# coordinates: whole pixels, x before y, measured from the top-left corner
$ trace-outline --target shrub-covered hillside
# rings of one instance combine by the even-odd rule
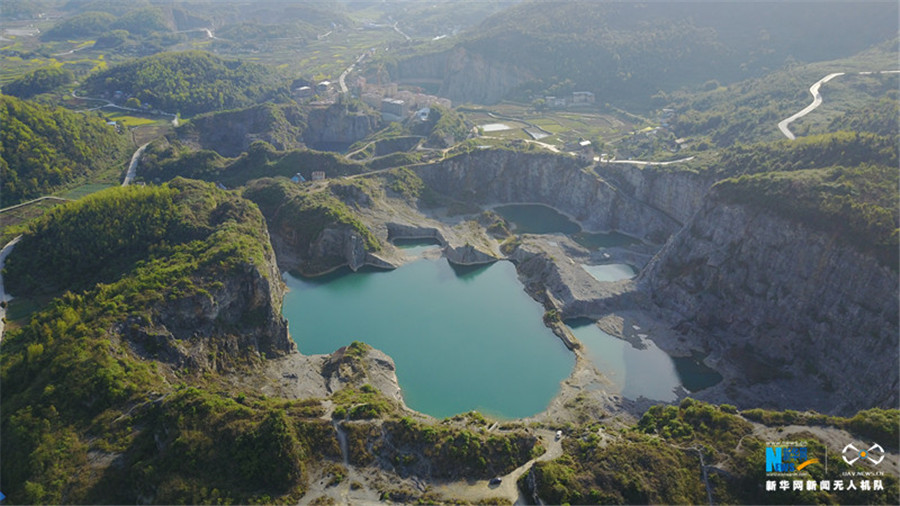
[[[120,162],[124,164],[130,151],[130,141],[99,117],[69,112],[61,108],[54,108],[36,104],[3,95],[0,99],[0,182],[0,206],[4,207],[31,198],[54,191],[69,184],[80,180],[92,172]]]
[[[853,490],[818,490],[818,483],[824,480],[842,480],[846,486],[851,478],[844,473],[871,471],[871,467],[858,464],[854,468],[845,464],[836,450],[829,450],[827,473],[824,465],[825,451],[818,426],[844,428],[863,438],[873,437],[872,428],[856,425],[856,419],[874,417],[888,426],[898,424],[898,410],[863,412],[850,419],[811,414],[805,417],[795,412],[764,412],[756,410],[740,414],[730,405],[715,406],[685,398],[678,406],[653,406],[645,413],[637,425],[619,431],[609,430],[596,424],[576,427],[563,441],[564,456],[551,461],[536,463],[530,475],[523,477],[521,484],[550,504],[693,504],[710,502],[718,504],[895,504],[898,500],[898,482],[895,476],[858,476]],[[786,478],[767,476],[765,462],[766,438],[755,433],[751,420],[761,420],[762,416],[782,421],[775,426],[794,424],[810,426],[809,430],[790,439],[807,442],[809,456],[820,460],[807,468],[808,476],[802,480],[816,480],[817,491],[766,490],[766,480],[782,480]],[[866,478],[872,486],[872,478],[881,480],[883,490],[860,490],[860,482]]]
[[[158,54],[119,64],[88,78],[84,85],[89,94],[96,95],[121,91],[124,95],[133,96],[144,103],[167,112],[191,115],[217,110],[238,108],[265,101],[287,91],[278,74],[262,65],[236,60],[226,60],[212,54],[200,51]]]
[[[156,502],[179,503],[223,499],[241,503],[298,492],[305,459],[321,451],[319,421],[303,421],[311,414],[303,403],[250,401],[240,404],[228,394],[204,389],[216,380],[202,372],[229,370],[258,362],[261,353],[274,357],[292,350],[280,314],[279,279],[271,279],[273,259],[261,215],[252,203],[203,183],[178,180],[164,187],[118,187],[57,208],[39,219],[8,258],[7,277],[12,293],[25,294],[44,288],[51,278],[58,288],[88,287],[66,293],[39,312],[22,328],[5,334],[2,351],[2,474],[5,492],[14,503],[57,503],[136,502],[142,496]],[[185,388],[185,381],[201,388]]]

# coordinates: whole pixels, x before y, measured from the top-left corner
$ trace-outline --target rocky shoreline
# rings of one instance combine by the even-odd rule
[[[722,246],[750,241],[760,245],[777,234],[775,223],[765,232],[745,236],[715,232],[720,229],[743,230],[741,223],[760,214],[747,210],[732,214],[731,222],[717,227],[713,214],[723,208],[705,196],[710,182],[697,174],[660,171],[629,167],[597,168],[609,181],[581,168],[568,156],[491,151],[463,156],[416,169],[426,185],[452,201],[468,203],[464,214],[451,213],[448,207],[426,207],[387,192],[351,197],[360,192],[341,192],[345,202],[381,243],[379,251],[369,251],[358,232],[348,227],[326,228],[308,251],[324,260],[315,271],[304,271],[278,230],[271,233],[280,269],[318,276],[345,266],[355,271],[364,265],[393,270],[409,260],[391,243],[397,240],[431,240],[438,244],[447,260],[458,265],[483,265],[506,259],[514,263],[525,291],[545,308],[545,323],[576,356],[576,367],[546,411],[532,418],[545,421],[572,420],[580,409],[572,409],[572,398],[604,412],[636,417],[650,402],[645,399],[625,399],[610,390],[610,382],[587,360],[564,320],[576,318],[593,319],[605,332],[640,348],[647,338],[672,357],[703,356],[705,364],[724,376],[720,384],[689,395],[698,399],[747,407],[766,407],[780,409],[814,408],[823,412],[848,413],[854,406],[889,403],[892,399],[871,397],[880,390],[860,391],[855,402],[835,401],[822,382],[803,382],[798,379],[755,377],[751,371],[765,362],[735,353],[734,344],[714,325],[697,314],[695,303],[706,300],[706,314],[715,314],[713,293],[698,292],[683,283],[663,285],[661,275],[681,257],[695,255],[713,270],[740,252],[722,253]],[[531,201],[554,208],[588,230],[616,230],[644,240],[635,244],[590,251],[563,234],[505,236],[489,232],[483,218],[493,206]],[[609,263],[628,263],[641,272],[634,280],[599,282],[580,266]],[[790,262],[764,260],[780,254],[774,247],[760,261],[788,269]],[[802,239],[796,248],[819,241],[798,228],[794,235]],[[730,311],[737,313],[754,307],[752,297]],[[897,316],[884,309],[886,326]],[[809,404],[809,398],[833,399],[825,403]],[[777,327],[778,308],[768,318]],[[791,279],[788,271],[768,277]],[[712,231],[701,237],[693,237],[698,229]],[[808,286],[808,280],[793,279],[798,286]],[[845,256],[857,264],[865,259]],[[886,361],[879,370],[891,369]],[[688,395],[682,388],[678,397]]]

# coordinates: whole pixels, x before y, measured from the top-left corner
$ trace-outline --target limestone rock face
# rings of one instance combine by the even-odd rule
[[[733,388],[733,395],[763,396],[766,389],[779,392],[771,397],[772,407],[809,408],[831,413],[851,413],[871,406],[895,406],[898,401],[898,275],[871,258],[825,234],[757,208],[720,202],[713,192],[698,213],[670,240],[640,275],[639,284],[659,305],[684,317],[679,327],[686,335],[699,336],[716,360],[734,365],[740,373],[731,380],[741,388]]]
[[[620,191],[661,211],[681,223],[686,223],[701,206],[705,195],[710,187],[715,181],[715,177],[708,175],[665,167],[624,164],[606,164],[600,163],[593,169],[603,178],[616,186]]]
[[[450,263],[463,266],[480,265],[495,262],[498,258],[475,247],[469,244],[455,247],[447,245],[444,249],[444,254]]]
[[[297,149],[303,147],[301,136],[303,116],[299,108],[287,106],[280,107],[270,104],[263,104],[243,109],[213,113],[192,118],[191,122],[177,129],[181,141],[200,148],[213,150],[226,157],[235,157],[248,150],[253,141],[266,141],[279,150]]]
[[[446,97],[455,102],[496,103],[512,90],[531,79],[529,74],[512,65],[489,62],[479,54],[470,52],[461,46],[443,52],[413,57],[399,62],[396,72],[398,81],[409,80],[429,79],[441,82],[438,95]]]
[[[279,265],[283,270],[296,270],[308,275],[322,274],[343,266],[349,266],[354,272],[365,265],[392,270],[395,265],[366,250],[365,240],[351,227],[339,225],[325,228],[313,242],[308,244],[302,243],[288,225],[272,232],[273,246],[277,254]]]
[[[149,322],[131,319],[122,323],[119,330],[138,354],[157,359],[177,368],[228,369],[236,363],[256,357],[276,358],[295,352],[297,347],[288,334],[287,323],[281,314],[284,286],[271,249],[267,248],[263,264],[244,263],[230,269],[208,288],[163,302],[154,308]]]
[[[342,104],[334,104],[327,107],[312,108],[309,112],[307,118],[307,127],[303,134],[303,139],[306,144],[312,147],[322,143],[339,143],[350,144],[364,138],[372,133],[377,129],[379,116],[359,111],[351,111]]]
[[[418,168],[418,173],[427,184],[437,191],[459,199],[484,204],[509,203],[543,203],[570,215],[590,231],[603,231],[616,230],[657,243],[662,243],[679,228],[679,223],[665,213],[620,190],[606,181],[582,169],[574,158],[546,153],[526,153],[504,150],[482,150],[454,157],[437,164]]]
[[[395,400],[402,401],[402,394],[396,375],[396,367],[392,358],[383,352],[367,345],[363,345],[355,350],[353,346],[342,347],[326,357],[322,365],[321,374],[325,381],[329,392],[335,392],[349,386],[358,387],[367,384],[374,386],[387,397]]]

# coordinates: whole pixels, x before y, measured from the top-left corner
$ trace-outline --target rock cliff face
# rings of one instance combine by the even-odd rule
[[[704,196],[715,181],[714,177],[677,168],[611,163],[596,165],[594,169],[596,173],[614,185],[625,194],[661,211],[681,223],[686,223],[702,204]]]
[[[191,122],[179,128],[178,133],[181,140],[201,148],[213,150],[226,157],[235,157],[246,151],[253,142],[259,140],[267,142],[279,150],[288,150],[302,147],[301,134],[303,119],[302,114],[296,106],[276,106],[272,104],[263,104],[244,109],[203,115],[192,119]]]
[[[123,323],[121,330],[133,349],[144,356],[149,355],[176,368],[186,367],[217,370],[228,369],[243,360],[262,356],[276,358],[296,351],[296,345],[288,334],[287,323],[281,314],[284,286],[271,248],[266,245],[264,261],[261,265],[246,263],[235,266],[223,274],[199,273],[203,278],[216,279],[218,283],[204,284],[204,290],[190,291],[188,295],[172,298],[152,309],[149,321],[134,320]]]
[[[308,275],[317,275],[326,273],[343,266],[348,266],[354,271],[365,265],[387,269],[395,268],[395,265],[378,257],[366,250],[365,241],[352,227],[337,225],[325,229],[312,243],[307,243],[287,224],[283,223],[272,230],[272,242],[281,268],[285,270],[295,270]]]
[[[741,396],[793,409],[809,408],[831,413],[848,413],[874,406],[896,406],[898,385],[898,274],[878,264],[876,260],[836,242],[834,238],[760,209],[721,202],[713,191],[705,204],[680,232],[673,237],[640,275],[640,284],[659,305],[684,317],[678,328],[711,352],[711,361],[734,366],[726,382],[741,388],[725,389],[740,404]]]
[[[358,112],[351,111],[343,104],[334,104],[326,107],[315,107],[310,110],[307,117],[307,128],[303,134],[303,139],[306,144],[314,148],[318,145],[333,143],[345,144],[349,145],[373,133],[378,128],[379,116]]]
[[[417,56],[399,62],[395,78],[400,81],[422,79],[440,80],[441,84],[438,94],[457,102],[494,103],[498,102],[509,92],[532,78],[528,73],[511,65],[505,64],[499,65],[495,62],[488,62],[481,55],[467,51],[464,47],[456,47],[444,52]]]
[[[417,173],[434,190],[457,199],[484,204],[509,203],[540,203],[548,205],[570,215],[587,229],[593,231],[615,230],[661,244],[679,228],[679,223],[665,213],[627,194],[607,182],[581,169],[574,158],[561,155],[526,153],[503,150],[482,150],[468,154],[457,156],[434,165],[418,168]]]

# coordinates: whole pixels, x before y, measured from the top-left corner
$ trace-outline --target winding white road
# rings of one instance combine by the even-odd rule
[[[155,114],[141,109],[130,108],[118,105],[106,99],[80,96],[77,96],[74,90],[71,93],[73,98],[85,100],[91,100],[104,102],[104,105],[87,109],[77,110],[73,112],[88,112],[93,111],[107,107],[116,108],[122,110],[144,114]],[[155,115],[169,116],[173,117],[172,122],[173,126],[178,126],[178,114],[160,111]]]
[[[794,140],[797,137],[788,129],[788,125],[792,122],[806,115],[814,110],[821,104],[823,100],[819,90],[821,86],[836,77],[846,75],[844,72],[830,73],[812,85],[808,90],[813,97],[813,102],[809,105],[797,113],[785,119],[778,123],[779,130],[790,140]],[[900,73],[900,70],[891,70],[887,71],[879,71],[857,72],[862,75]]]
[[[0,340],[2,340],[2,336],[5,328],[6,303],[13,298],[5,292],[2,276],[2,271],[7,257],[12,251],[14,247],[22,237],[18,236],[0,250],[0,301],[4,302],[0,306]]]
[[[674,164],[687,162],[693,160],[694,156],[668,161],[652,161],[630,160],[616,160],[600,159],[598,156],[593,159],[602,163],[614,163],[623,164],[640,165],[644,166],[648,165],[653,166],[664,166]]]
[[[346,77],[355,67],[358,64],[365,58],[366,54],[367,53],[363,53],[357,58],[353,64],[352,64],[340,74],[338,82],[339,82],[340,93],[346,94],[349,91],[345,81]]]
[[[834,78],[846,74],[842,72],[840,73],[833,73],[824,77],[812,85],[808,90],[814,99],[812,103],[797,113],[785,119],[778,123],[778,128],[788,139],[793,140],[797,137],[788,129],[788,125],[792,122],[806,115],[815,109],[821,104],[823,100],[819,90],[820,86]]]
[[[132,156],[128,170],[121,186],[128,186],[133,181],[136,174],[136,170],[140,160],[143,154],[149,143],[145,143],[145,144],[139,147]]]

